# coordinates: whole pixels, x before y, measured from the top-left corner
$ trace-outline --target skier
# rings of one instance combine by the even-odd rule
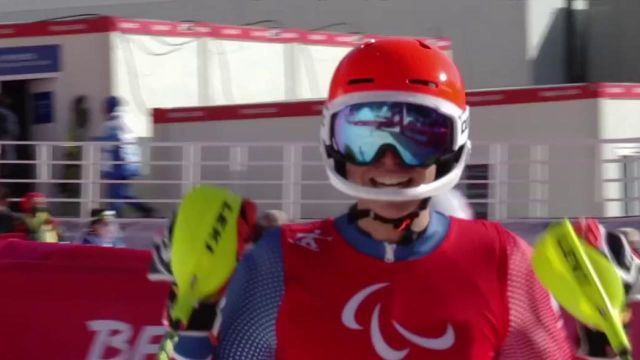
[[[531,247],[497,223],[449,217],[431,209],[430,199],[456,186],[469,153],[469,113],[462,79],[455,64],[442,52],[419,39],[391,38],[364,43],[348,53],[335,70],[325,108],[321,135],[327,173],[333,186],[358,200],[346,213],[336,218],[309,223],[282,226],[264,234],[253,250],[244,256],[219,302],[202,302],[186,330],[179,333],[173,359],[359,359],[571,359],[575,356],[548,293],[539,285],[530,265]],[[217,305],[217,315],[203,316],[203,309],[211,313]]]

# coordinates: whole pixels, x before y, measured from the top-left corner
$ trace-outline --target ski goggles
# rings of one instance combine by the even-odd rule
[[[432,164],[439,158],[453,152],[453,121],[451,117],[427,106],[407,103],[393,102],[369,102],[346,106],[332,115],[332,136],[334,150],[341,154],[346,161],[359,165],[369,165],[378,160],[387,149],[394,150],[406,166],[427,166]]]

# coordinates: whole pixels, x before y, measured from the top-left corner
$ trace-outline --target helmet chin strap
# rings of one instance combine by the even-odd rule
[[[412,212],[397,218],[390,218],[380,215],[369,209],[358,209],[356,204],[352,205],[349,209],[347,216],[349,222],[354,223],[365,218],[370,218],[381,223],[392,225],[395,230],[402,233],[398,244],[409,244],[416,240],[418,236],[422,231],[417,232],[412,230],[411,226],[413,222],[420,214],[424,210],[428,207],[431,198],[426,198],[421,200],[417,207]]]

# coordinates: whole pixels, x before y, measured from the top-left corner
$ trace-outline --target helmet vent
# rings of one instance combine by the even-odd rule
[[[438,84],[432,81],[425,80],[421,79],[408,79],[407,82],[409,84],[415,85],[426,86],[432,88],[438,88]]]
[[[423,48],[429,50],[433,49],[432,48],[431,46],[424,41],[422,40],[417,40],[418,44]]]
[[[353,78],[355,79],[351,79],[346,83],[349,85],[355,85],[362,84],[373,83],[375,79],[371,78]]]

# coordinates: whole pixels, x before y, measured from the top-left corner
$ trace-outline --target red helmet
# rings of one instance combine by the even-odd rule
[[[406,38],[391,38],[364,43],[354,49],[344,57],[335,70],[330,86],[328,102],[331,103],[346,95],[360,94],[368,92],[387,91],[404,92],[412,94],[421,94],[437,97],[447,101],[458,107],[463,112],[466,108],[466,100],[465,91],[462,79],[457,67],[445,53],[421,40]]]
[[[34,204],[41,203],[46,203],[46,197],[42,193],[38,192],[30,192],[25,194],[21,200],[20,204],[20,208],[23,213],[31,213],[33,209]]]
[[[335,187],[351,196],[381,200],[404,200],[425,198],[452,188],[458,182],[471,146],[468,140],[469,114],[463,81],[456,65],[445,53],[421,40],[406,38],[387,38],[365,43],[355,48],[344,57],[335,70],[330,86],[329,95],[324,111],[323,129],[321,133],[328,176]],[[343,152],[336,143],[334,120],[342,110],[367,103],[371,104],[388,103],[409,104],[408,107],[417,107],[434,114],[448,124],[446,149],[440,149],[437,157],[442,158],[445,153],[450,162],[446,164],[438,163],[438,175],[435,181],[410,188],[369,188],[352,183],[346,179],[341,162],[345,160]],[[361,138],[367,134],[355,132]],[[423,144],[416,144],[413,148],[419,148]],[[350,148],[361,149],[356,145]]]

